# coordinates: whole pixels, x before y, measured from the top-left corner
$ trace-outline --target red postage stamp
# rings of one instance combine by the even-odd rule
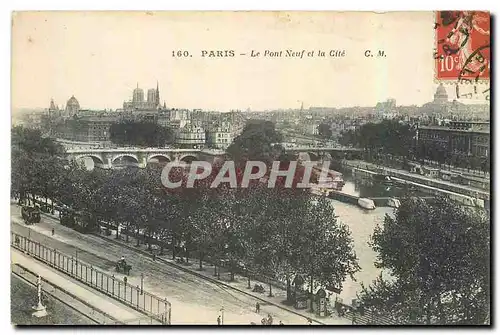
[[[468,81],[477,80],[488,80],[490,77],[490,13],[477,11],[436,11],[435,36],[436,36],[435,55],[435,67],[436,79],[441,80],[464,80]]]

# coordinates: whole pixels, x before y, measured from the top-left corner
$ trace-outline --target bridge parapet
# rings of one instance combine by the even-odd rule
[[[221,156],[225,154],[225,150],[209,149],[189,149],[167,148],[134,148],[126,147],[124,148],[88,148],[68,149],[66,152],[69,160],[76,160],[88,157],[94,161],[94,166],[105,168],[112,168],[116,160],[123,158],[129,161],[130,164],[143,168],[155,158],[161,161],[177,162],[182,161],[188,162],[200,159]]]
[[[285,151],[293,151],[291,152],[304,151],[320,152],[324,151],[326,152],[330,151],[349,152],[360,152],[364,150],[358,148],[340,147],[313,147],[305,146],[303,147],[285,147]]]

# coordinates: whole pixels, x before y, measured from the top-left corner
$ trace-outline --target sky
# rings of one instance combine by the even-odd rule
[[[432,100],[437,84],[434,80],[433,56],[434,40],[434,14],[430,12],[357,13],[341,12],[79,12],[16,12],[12,20],[12,108],[48,107],[52,97],[60,107],[74,94],[83,109],[121,109],[123,101],[132,99],[132,90],[138,85],[146,91],[159,83],[161,102],[172,108],[197,108],[212,110],[299,108],[302,102],[305,108],[313,106],[343,107],[356,106],[373,106],[378,102],[394,97],[398,105],[420,105]],[[265,51],[305,50],[303,58],[261,57]],[[234,50],[235,57],[210,58],[200,56],[203,50]],[[329,50],[345,50],[345,57],[328,57]],[[364,57],[368,48],[375,55],[380,50],[384,50],[386,57]],[[192,57],[173,57],[171,52],[188,51]],[[454,85],[446,85],[449,95],[454,94]],[[249,57],[252,50],[262,53],[260,57]],[[325,51],[326,57],[317,56],[318,50]],[[314,51],[314,57],[306,57],[308,51]]]

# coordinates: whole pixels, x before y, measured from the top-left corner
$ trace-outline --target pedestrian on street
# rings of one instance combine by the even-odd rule
[[[256,313],[260,313],[260,305],[258,301],[256,304]]]
[[[54,236],[55,232],[55,230],[53,227],[51,231],[52,236]]]
[[[217,318],[217,324],[220,325],[221,325],[221,318],[220,314]]]
[[[272,325],[273,323],[273,319],[271,315],[272,314],[268,314],[268,325]]]

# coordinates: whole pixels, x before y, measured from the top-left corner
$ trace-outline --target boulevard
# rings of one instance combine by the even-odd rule
[[[223,306],[226,324],[249,324],[253,322],[260,324],[262,318],[271,313],[277,324],[280,320],[285,324],[307,324],[306,318],[284,310],[272,305],[261,304],[260,314],[255,313],[255,304],[257,300],[248,296],[204,280],[181,270],[155,262],[151,258],[91,235],[84,235],[60,225],[57,220],[44,216],[40,223],[29,227],[25,226],[19,214],[20,208],[15,205],[11,205],[11,231],[22,235],[56,249],[68,255],[74,255],[87,263],[92,264],[111,275],[123,279],[124,275],[114,272],[114,263],[123,256],[132,267],[131,275],[127,278],[129,283],[135,285],[140,285],[140,273],[144,274],[144,290],[161,297],[167,297],[172,305],[172,324],[216,324],[216,320]],[[331,319],[338,324],[350,324],[349,320],[340,320]],[[55,228],[55,235],[51,236],[51,228]]]

